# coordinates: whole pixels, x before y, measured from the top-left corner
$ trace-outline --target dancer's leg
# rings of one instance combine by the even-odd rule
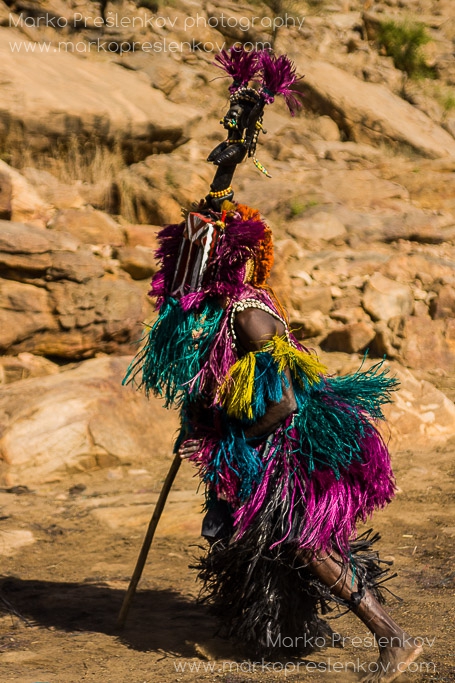
[[[364,683],[389,683],[403,673],[408,665],[418,657],[422,650],[422,646],[402,629],[388,614],[370,591],[366,590],[364,595],[357,605],[352,605],[352,610],[370,630],[376,637],[380,652],[376,671],[369,674],[363,679]],[[353,578],[349,566],[341,561],[341,558],[334,553],[314,555],[305,551],[300,551],[299,556],[308,566],[312,573],[329,588],[332,593],[348,601],[352,600],[350,596],[358,590],[358,582]]]

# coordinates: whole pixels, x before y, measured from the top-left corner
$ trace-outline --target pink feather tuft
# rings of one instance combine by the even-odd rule
[[[303,78],[297,75],[295,65],[285,54],[278,57],[269,51],[264,50],[260,54],[260,59],[262,78],[262,82],[261,95],[268,104],[273,102],[276,95],[282,95],[292,115],[294,115],[296,109],[302,105],[295,95],[296,91],[290,87]]]
[[[235,45],[228,50],[230,51],[222,50],[215,58],[215,65],[222,69],[233,78],[234,83],[230,86],[229,91],[232,93],[244,86],[257,74],[261,67],[260,56],[256,50],[247,51],[243,46]]]

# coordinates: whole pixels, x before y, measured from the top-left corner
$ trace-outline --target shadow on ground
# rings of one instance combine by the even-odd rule
[[[193,657],[198,655],[194,643],[195,633],[199,643],[211,640],[216,629],[215,623],[205,607],[187,599],[177,592],[168,590],[142,590],[137,592],[124,629],[116,629],[116,620],[125,594],[124,590],[112,588],[102,583],[95,584],[26,580],[15,577],[3,577],[0,584],[0,591],[7,604],[0,604],[0,609],[5,609],[8,602],[19,615],[35,625],[66,631],[92,631],[116,637],[126,646],[139,651],[162,651],[182,657]]]

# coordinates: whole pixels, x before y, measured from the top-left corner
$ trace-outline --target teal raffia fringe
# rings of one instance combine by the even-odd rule
[[[242,433],[236,433],[235,429],[230,429],[220,440],[211,444],[213,459],[206,471],[202,472],[203,478],[209,490],[222,489],[226,492],[227,499],[233,501],[244,501],[250,496],[254,488],[262,479],[264,467],[260,451],[247,441]]]
[[[306,456],[309,475],[316,469],[321,470],[329,467],[338,479],[353,461],[362,461],[363,440],[371,435],[373,428],[371,420],[383,419],[382,405],[391,402],[391,393],[398,387],[398,380],[390,376],[388,369],[383,369],[383,361],[364,371],[360,368],[357,372],[341,377],[328,377],[305,392],[296,392],[298,410],[294,422],[299,439],[298,450]]]
[[[144,389],[147,396],[151,393],[164,398],[166,407],[173,405],[180,405],[189,391],[188,386],[198,373],[204,359],[210,350],[224,312],[222,308],[212,300],[206,301],[199,311],[184,311],[177,300],[169,298],[160,310],[158,318],[149,331],[145,345],[128,368],[123,384],[133,381],[139,375],[138,385]],[[192,390],[198,393],[198,386],[193,383]]]
[[[355,373],[340,377],[326,378],[327,388],[342,401],[357,406],[359,410],[369,414],[372,418],[384,420],[382,405],[392,402],[392,393],[398,389],[399,383],[398,379],[390,375],[390,369],[383,367],[384,360],[372,366],[364,372],[361,367]]]
[[[254,389],[252,399],[253,423],[265,414],[267,407],[269,403],[279,403],[283,395],[283,383],[289,384],[285,374],[278,372],[278,362],[268,353],[256,353],[256,362],[254,378]]]

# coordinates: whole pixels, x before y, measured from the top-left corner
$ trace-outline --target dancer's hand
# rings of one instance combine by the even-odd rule
[[[182,459],[186,459],[190,457],[196,453],[201,449],[202,443],[202,439],[188,439],[183,441],[178,450],[178,453]]]

